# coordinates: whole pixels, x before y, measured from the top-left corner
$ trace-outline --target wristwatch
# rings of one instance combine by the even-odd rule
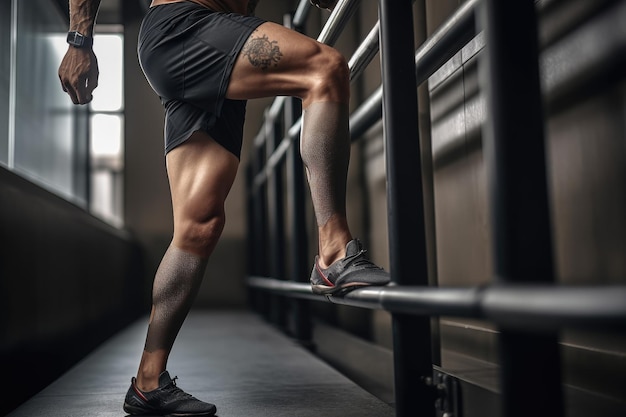
[[[67,43],[77,48],[90,48],[93,44],[93,38],[89,36],[86,36],[76,31],[70,31],[67,35]]]

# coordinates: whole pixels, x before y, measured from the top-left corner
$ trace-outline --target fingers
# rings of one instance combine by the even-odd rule
[[[79,81],[79,88],[75,91],[77,91],[77,96],[79,104],[86,104],[92,101],[93,97],[92,93],[97,86],[97,78],[85,78],[80,80]]]
[[[97,87],[99,74],[97,61],[93,53],[84,54],[70,49],[63,60],[58,73],[62,88],[70,97],[74,104],[86,104],[92,101],[93,97],[92,92]]]
[[[65,92],[69,95],[71,99],[74,104],[79,104],[79,101],[77,96],[76,91],[70,83],[64,80],[61,74],[59,74],[59,78],[61,83],[62,89]]]
[[[63,91],[69,95],[71,99],[74,104],[86,104],[92,101],[93,97],[92,93],[96,86],[90,85],[89,80],[85,78],[76,85],[73,85],[68,82],[64,82],[61,78],[61,83]]]

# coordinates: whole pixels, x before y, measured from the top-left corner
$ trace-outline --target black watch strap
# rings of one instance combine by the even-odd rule
[[[89,36],[86,36],[76,31],[70,31],[67,35],[67,43],[77,48],[87,48],[92,47],[93,43],[93,38]]]

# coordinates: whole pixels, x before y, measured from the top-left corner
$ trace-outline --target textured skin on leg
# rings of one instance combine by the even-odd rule
[[[196,296],[206,268],[208,260],[197,255],[182,250],[170,244],[161,262],[156,274],[153,286],[153,307],[145,345],[145,351],[153,352],[159,349],[170,350]]]
[[[345,216],[346,206],[346,187],[347,173],[350,155],[349,118],[348,104],[329,102],[314,102],[304,110],[301,134],[301,152],[303,163],[305,164],[315,213],[318,226],[323,226],[335,213]]]

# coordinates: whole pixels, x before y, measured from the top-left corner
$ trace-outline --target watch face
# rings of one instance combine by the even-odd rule
[[[80,33],[76,32],[69,32],[67,36],[67,43],[68,43],[74,46],[82,46],[82,45],[84,41],[84,37]]]
[[[76,47],[81,47],[90,45],[90,42],[91,38],[89,38],[76,31],[72,31],[68,33],[67,38],[67,43]]]

